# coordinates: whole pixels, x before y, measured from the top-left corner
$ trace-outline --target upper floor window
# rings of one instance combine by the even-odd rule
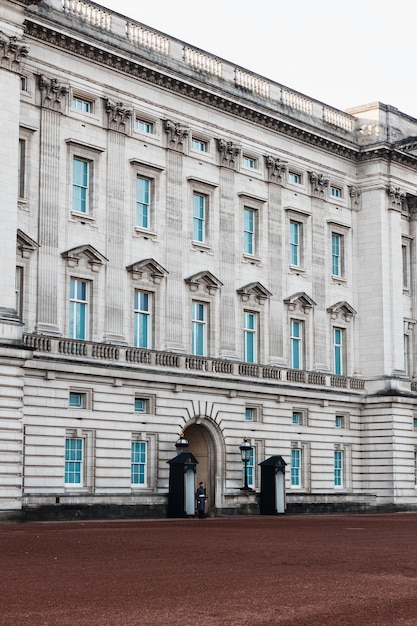
[[[257,448],[253,447],[251,449],[249,461],[243,471],[246,469],[247,475],[247,481],[248,487],[253,488],[254,488],[255,484],[255,463],[256,449]],[[245,477],[243,475],[243,482]]]
[[[18,319],[22,319],[23,299],[23,267],[17,265],[15,276],[15,303],[16,311]]]
[[[330,196],[333,198],[338,199],[342,197],[342,189],[338,187],[334,186],[330,186]]]
[[[134,296],[134,346],[142,348],[151,348],[151,337],[152,321],[151,316],[152,294],[148,293],[148,292],[136,290]]]
[[[244,361],[251,363],[255,363],[257,359],[257,314],[252,312],[244,311],[244,326],[243,330],[244,340]]]
[[[244,254],[255,255],[256,221],[256,210],[246,207],[244,209]]]
[[[403,238],[402,247],[402,269],[403,289],[407,290],[410,288],[411,278],[411,248],[410,241]]]
[[[303,417],[302,412],[298,411],[293,411],[292,416],[292,424],[295,425],[302,425],[303,421]]]
[[[301,185],[302,183],[302,178],[301,174],[297,173],[293,171],[289,171],[288,174],[288,181],[294,184],[298,184]]]
[[[298,222],[290,220],[290,265],[297,266],[301,266],[301,244],[302,228],[302,224]]]
[[[335,418],[335,427],[338,428],[342,429],[346,428],[346,420],[345,415],[336,415]]]
[[[249,156],[243,155],[242,159],[242,163],[243,167],[251,169],[257,169],[257,159],[254,158]]]
[[[146,229],[150,228],[151,193],[151,182],[149,179],[138,176],[136,180],[136,226],[140,228]]]
[[[134,411],[138,413],[149,413],[150,411],[150,402],[149,398],[137,397],[136,397],[134,401]]]
[[[23,75],[21,75],[20,78],[20,87],[21,91],[27,92],[28,90],[28,77]]]
[[[208,142],[197,138],[192,137],[192,150],[200,152],[207,152],[208,150]]]
[[[206,239],[207,207],[207,197],[202,194],[194,192],[193,195],[193,241],[201,243],[204,243]]]
[[[74,96],[72,100],[72,108],[75,110],[85,113],[92,113],[93,111],[93,105],[92,101],[86,99],[79,96]]]
[[[73,408],[82,409],[86,408],[87,404],[87,393],[84,392],[72,391],[69,394],[69,407]]]
[[[207,304],[201,302],[193,301],[192,304],[192,354],[198,356],[205,356],[207,353]]]
[[[333,328],[333,373],[339,375],[344,375],[344,349],[343,343],[344,333],[344,329],[338,328]]]
[[[74,156],[73,162],[72,203],[72,210],[79,213],[88,213],[89,209],[89,183],[91,162]]]
[[[89,307],[88,299],[89,285],[87,281],[82,280],[75,278],[70,278],[70,301],[69,324],[69,335],[71,338],[84,340],[88,338],[89,314],[88,305]]]
[[[148,134],[152,134],[154,130],[154,126],[153,123],[146,120],[140,118],[136,118],[135,121],[135,129],[141,132]]]
[[[301,487],[301,463],[302,453],[301,449],[297,448],[293,448],[291,451],[291,487]]]
[[[18,194],[19,198],[25,198],[26,194],[26,140],[20,137],[18,147]]]
[[[303,322],[296,320],[291,320],[290,350],[290,354],[291,368],[296,369],[303,369],[303,335]]]
[[[332,249],[331,262],[331,271],[333,276],[340,277],[343,275],[343,235],[336,233],[332,233],[331,238]]]

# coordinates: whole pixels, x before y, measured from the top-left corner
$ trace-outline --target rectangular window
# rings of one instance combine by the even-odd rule
[[[290,265],[295,266],[300,266],[301,262],[301,242],[302,224],[294,221],[290,221]]]
[[[415,416],[413,419],[413,428],[417,429],[417,419]]]
[[[242,158],[242,165],[247,168],[252,169],[256,169],[257,167],[257,160],[251,157],[247,156],[244,155]]]
[[[255,482],[255,449],[254,446],[251,450],[250,457],[246,467],[248,487],[253,488],[254,488]],[[245,471],[243,467],[243,472]],[[244,475],[243,477],[243,482],[244,480]]]
[[[246,407],[245,410],[245,420],[248,421],[256,421],[256,408],[250,407]]]
[[[86,214],[89,209],[89,175],[90,163],[86,160],[74,157],[73,162],[72,209],[73,211]]]
[[[149,398],[145,398],[137,397],[134,402],[134,408],[135,412],[142,413],[149,413]]]
[[[83,453],[84,443],[82,438],[66,438],[65,443],[65,484],[72,485],[82,486],[83,482]]]
[[[20,137],[18,145],[18,194],[19,198],[25,198],[26,192],[26,140],[21,138]]]
[[[136,224],[137,228],[150,229],[150,206],[151,182],[149,179],[141,177],[137,177],[136,184]]]
[[[292,414],[292,424],[297,425],[302,425],[303,421],[302,417],[302,413],[298,411],[294,411]]]
[[[192,141],[192,150],[202,152],[207,152],[208,145],[207,142],[199,139],[193,138]]]
[[[288,181],[295,184],[301,184],[302,182],[302,178],[300,174],[290,171],[289,170],[288,177]]]
[[[410,374],[410,336],[406,334],[405,333],[403,337],[404,347],[404,369],[407,376],[411,375]]]
[[[256,335],[257,331],[257,314],[250,312],[244,312],[244,362],[255,363],[257,359],[257,339]]]
[[[303,323],[299,321],[295,320],[291,320],[290,352],[291,366],[292,369],[303,369],[302,348],[302,338]]]
[[[336,415],[335,418],[335,427],[338,428],[345,428],[345,416],[343,415]]]
[[[141,441],[133,441],[131,444],[131,485],[146,485],[147,479],[147,442]]]
[[[20,87],[21,91],[27,92],[28,90],[28,80],[27,76],[20,75]]]
[[[332,275],[338,277],[342,276],[342,265],[343,243],[343,236],[336,233],[332,233],[332,258],[331,267]]]
[[[410,262],[410,247],[407,243],[403,243],[402,248],[402,271],[403,285],[403,289],[410,289],[411,260]]]
[[[339,375],[344,375],[344,368],[343,363],[344,359],[343,348],[343,342],[344,330],[339,328],[333,328],[333,373]]]
[[[142,291],[136,290],[134,294],[134,346],[142,348],[151,348],[151,343],[152,319],[151,311],[152,303],[152,294]]]
[[[191,350],[193,355],[200,356],[205,356],[207,353],[207,305],[200,302],[192,301],[192,343]]]
[[[206,208],[207,200],[206,196],[198,193],[193,193],[193,241],[203,243],[205,240],[206,212]]]
[[[251,255],[255,254],[255,210],[250,208],[244,207],[244,253]]]
[[[89,311],[88,308],[88,282],[81,279],[71,278],[70,283],[70,301],[69,324],[69,336],[74,339],[88,339],[88,334]]]
[[[17,266],[15,276],[15,304],[17,316],[20,319],[22,319],[22,315],[23,289],[23,267]]]
[[[92,102],[83,98],[76,96],[74,96],[72,100],[72,108],[75,110],[85,113],[91,113],[92,111]]]
[[[141,132],[148,134],[152,134],[153,132],[153,125],[152,123],[142,119],[136,117],[135,122],[135,129]]]
[[[73,408],[84,409],[86,408],[87,404],[87,395],[86,393],[78,392],[70,392],[69,395],[69,407]]]
[[[341,198],[342,196],[342,192],[341,188],[340,188],[332,186],[330,188],[330,196],[333,198]]]
[[[343,451],[339,450],[334,450],[334,486],[339,487],[343,487]]]
[[[295,449],[291,449],[291,487],[301,487],[301,449],[297,448],[293,448]]]

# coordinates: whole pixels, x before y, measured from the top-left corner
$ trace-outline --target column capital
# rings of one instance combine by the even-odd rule
[[[59,83],[57,79],[53,78],[49,78],[43,75],[39,75],[38,85],[41,92],[42,102],[42,107],[55,111],[61,112],[62,101],[69,91],[69,87]]]
[[[20,67],[22,62],[27,56],[29,52],[29,45],[21,39],[16,36],[9,36],[0,30],[0,66],[8,70],[18,73],[20,72]]]

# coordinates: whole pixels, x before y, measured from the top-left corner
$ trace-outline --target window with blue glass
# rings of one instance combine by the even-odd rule
[[[152,317],[152,294],[144,291],[136,290],[134,296],[134,346],[142,348],[151,348]]]
[[[192,345],[191,350],[193,355],[200,356],[205,356],[207,352],[207,304],[195,301],[192,301]]]
[[[149,179],[141,177],[137,177],[136,184],[136,224],[137,228],[150,229],[150,205],[151,183]]]
[[[88,339],[88,325],[89,320],[88,309],[88,296],[89,286],[87,281],[74,278],[70,278],[70,301],[69,324],[69,336],[74,339]]]
[[[89,197],[89,175],[90,165],[89,161],[75,157],[73,158],[73,172],[72,195],[72,211],[87,214],[89,209],[88,205]]]
[[[291,449],[291,487],[301,487],[301,449],[297,448]]]
[[[343,339],[344,333],[343,329],[339,328],[333,328],[333,373],[339,375],[344,375],[343,358]]]
[[[250,208],[244,207],[244,253],[252,255],[255,254],[255,210]]]
[[[291,320],[290,350],[290,364],[292,369],[303,369],[302,348],[302,338],[303,322],[295,320]]]
[[[148,134],[152,134],[153,132],[153,124],[150,122],[136,117],[135,122],[135,129],[139,131]]]
[[[78,96],[74,96],[72,100],[72,108],[75,110],[85,113],[91,113],[93,109],[93,105],[92,101],[84,99],[84,98]]]
[[[65,484],[82,486],[83,470],[83,438],[67,438],[65,441]]]
[[[290,265],[297,266],[301,265],[301,251],[300,247],[301,241],[301,224],[294,221],[290,221]]]
[[[334,450],[334,486],[340,487],[343,486],[343,451],[339,450]]]
[[[208,150],[208,145],[207,141],[201,140],[193,137],[192,142],[192,150],[198,151],[201,152],[207,152]]]
[[[204,195],[197,193],[193,193],[193,241],[203,243],[205,240],[206,214],[206,209],[207,199]]]
[[[336,233],[332,233],[332,246],[331,267],[332,275],[338,277],[342,276],[342,254],[343,236]]]
[[[135,412],[142,413],[149,413],[149,398],[144,398],[136,397],[134,403],[134,408]]]
[[[69,407],[74,408],[82,409],[86,408],[87,404],[87,393],[83,392],[70,392],[69,395]]]
[[[253,488],[254,488],[255,484],[255,448],[254,446],[251,450],[249,461],[248,461],[246,469],[247,473],[247,479],[248,487]],[[244,481],[244,467],[243,469],[243,483]]]
[[[251,363],[256,362],[257,358],[257,314],[252,312],[244,312],[244,326],[243,330],[244,340],[244,361]]]
[[[147,442],[141,441],[133,441],[131,444],[131,485],[146,485],[147,477]]]

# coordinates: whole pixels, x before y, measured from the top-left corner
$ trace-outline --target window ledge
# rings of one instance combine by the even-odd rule
[[[347,279],[343,277],[339,277],[332,275],[331,278],[333,284],[345,284],[347,283]]]
[[[149,230],[143,229],[139,227],[135,226],[135,235],[142,238],[147,239],[156,240],[157,238],[157,233]]]
[[[246,254],[244,254],[243,257],[243,262],[259,266],[262,266],[262,263],[261,258],[252,255]]]
[[[71,210],[70,214],[72,218],[76,221],[85,222],[91,223],[91,224],[95,222],[95,218],[91,215]]]
[[[193,240],[191,242],[192,249],[198,250],[201,252],[205,252],[208,254],[213,254],[211,246],[202,242],[198,242]]]
[[[302,267],[293,265],[289,265],[289,269],[290,273],[297,274],[302,274],[302,275],[306,274],[306,269]]]

